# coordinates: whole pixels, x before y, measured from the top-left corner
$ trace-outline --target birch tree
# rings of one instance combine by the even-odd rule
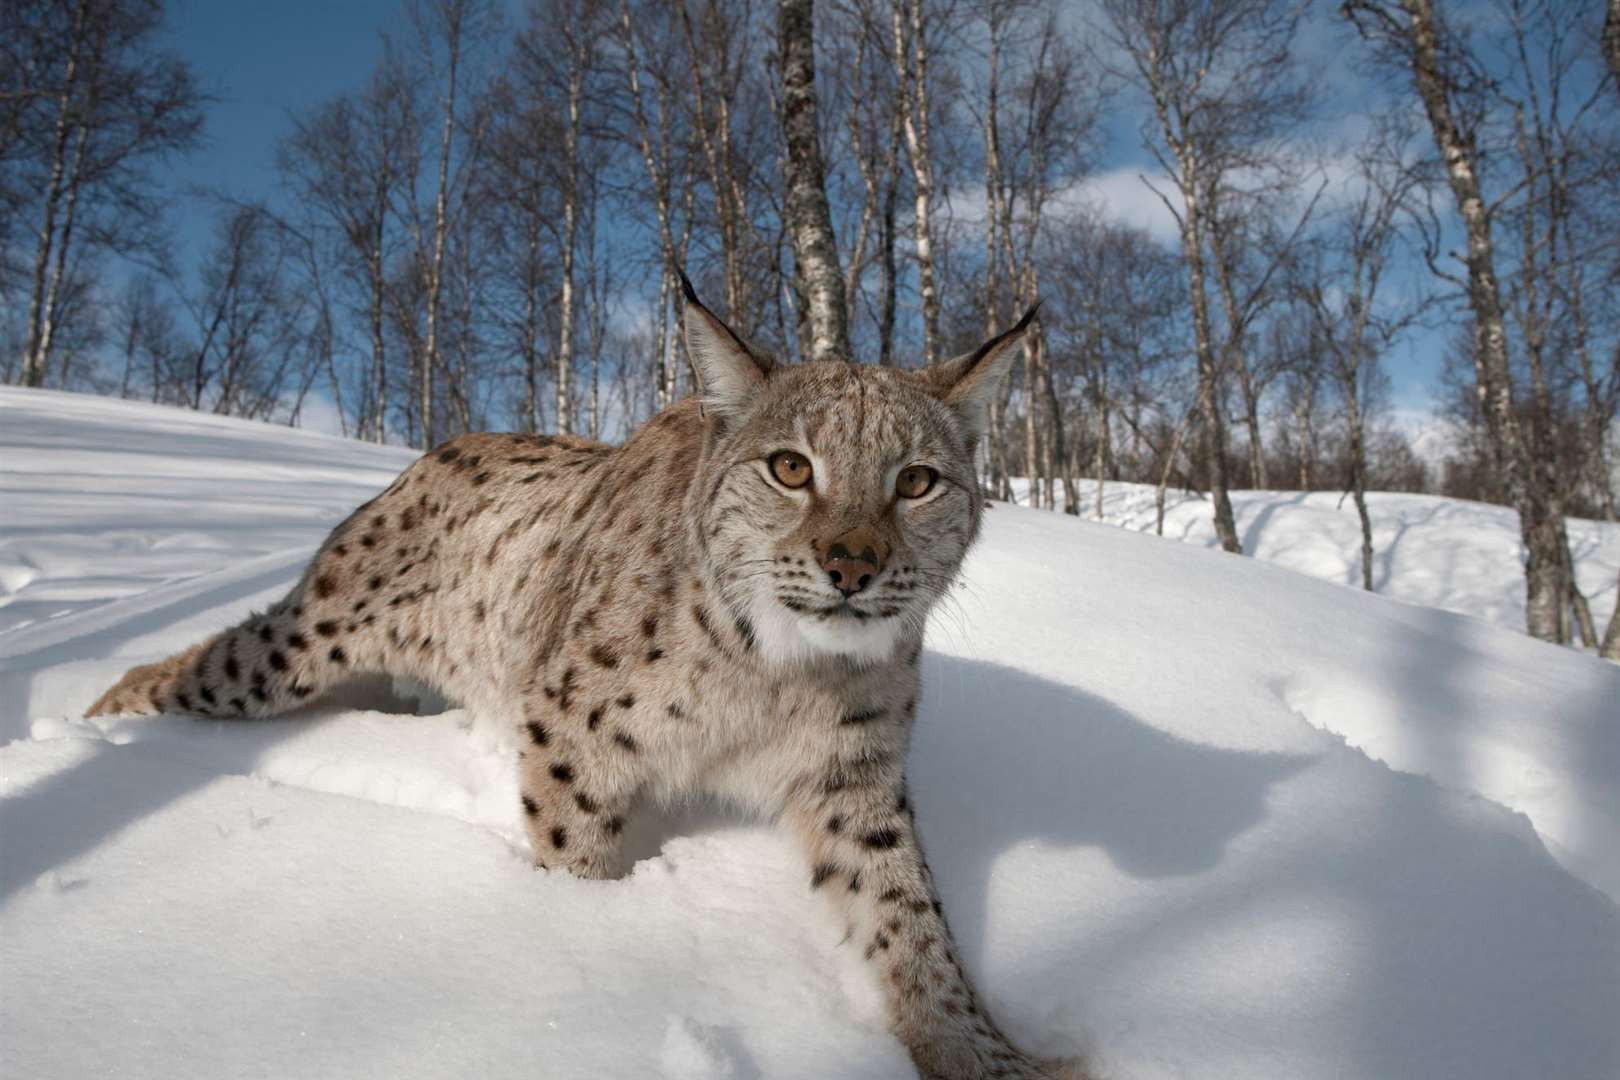
[[[1527,629],[1531,635],[1549,641],[1559,640],[1561,611],[1566,593],[1566,562],[1560,541],[1562,525],[1547,479],[1524,430],[1515,402],[1515,387],[1509,359],[1506,311],[1497,267],[1495,220],[1504,202],[1486,198],[1480,158],[1486,110],[1478,99],[1485,84],[1473,56],[1441,19],[1432,0],[1349,0],[1342,9],[1365,39],[1374,44],[1385,65],[1404,71],[1423,110],[1466,240],[1460,275],[1433,257],[1430,267],[1462,290],[1472,317],[1475,390],[1487,434],[1494,471],[1508,502],[1518,514],[1525,555]]]
[[[1234,154],[1217,170],[1211,170],[1211,183],[1200,203],[1205,218],[1210,256],[1210,271],[1220,303],[1221,329],[1218,334],[1220,367],[1236,381],[1248,446],[1249,484],[1258,491],[1270,487],[1262,431],[1261,402],[1281,368],[1251,354],[1249,343],[1261,319],[1285,292],[1278,279],[1303,236],[1317,204],[1314,196],[1288,224],[1281,224],[1267,207],[1287,206],[1298,185],[1278,153],[1256,155]],[[1240,192],[1222,178],[1241,172],[1253,176],[1270,171],[1272,178]]]
[[[1528,409],[1521,405],[1530,449],[1548,486],[1549,512],[1556,524],[1563,563],[1565,603],[1560,607],[1559,641],[1572,640],[1571,624],[1590,648],[1599,644],[1589,605],[1577,586],[1564,517],[1566,508],[1582,500],[1582,487],[1592,489],[1612,521],[1614,504],[1606,442],[1614,407],[1593,355],[1601,346],[1589,313],[1589,273],[1613,247],[1594,237],[1608,231],[1608,215],[1596,210],[1620,145],[1612,126],[1597,119],[1611,110],[1601,63],[1585,48],[1586,30],[1582,13],[1549,0],[1506,0],[1504,10],[1509,26],[1505,48],[1513,63],[1496,91],[1511,114],[1511,140],[1520,176],[1520,195],[1503,220],[1517,236],[1517,264],[1504,277],[1504,298],[1510,323],[1515,329],[1529,392]],[[1577,386],[1585,400],[1579,407],[1569,399]]]
[[[997,298],[1004,288],[1014,313],[1036,304],[1040,293],[1041,246],[1049,205],[1061,186],[1074,183],[1085,170],[1098,107],[1096,89],[1083,76],[1075,54],[1066,46],[1055,6],[998,0],[983,7],[988,54],[979,125],[984,134],[986,207],[986,321],[992,333],[998,323]],[[1043,328],[1038,319],[1024,339],[1024,455],[1031,485],[1030,504],[1055,506],[1055,482],[1062,479],[1065,510],[1077,514],[1079,498],[1071,463],[1063,407],[1056,389]],[[992,438],[997,438],[1000,415],[992,425]],[[1003,49],[1013,51],[1004,63]]]
[[[1179,456],[1178,422],[1185,412],[1170,384],[1180,355],[1175,339],[1182,331],[1174,259],[1143,232],[1084,213],[1054,227],[1045,240],[1043,253],[1053,285],[1049,302],[1052,354],[1072,359],[1084,405],[1089,413],[1090,473],[1094,480],[1093,516],[1102,519],[1105,481],[1120,476],[1120,462],[1115,452],[1117,428],[1125,428],[1173,460]],[[1160,446],[1144,410],[1160,421],[1171,415],[1171,447]]]
[[[926,0],[891,0],[892,59],[899,87],[897,98],[914,189],[914,249],[922,311],[924,363],[931,366],[940,360],[940,293],[936,274],[933,220],[935,178],[930,126],[932,91],[929,72],[938,13]]]
[[[515,376],[521,387],[514,411],[517,426],[524,431],[541,431],[547,427],[546,395],[552,351],[547,345],[551,286],[556,279],[558,223],[560,216],[554,147],[562,143],[558,112],[547,95],[537,93],[515,64],[494,91],[497,116],[491,128],[487,167],[479,176],[480,227],[484,242],[497,254],[507,302],[502,318],[506,353],[512,357]]]
[[[1200,432],[1217,535],[1225,551],[1242,552],[1230,503],[1223,377],[1245,329],[1243,309],[1227,301],[1224,336],[1210,307],[1209,279],[1223,280],[1223,264],[1234,255],[1222,223],[1233,220],[1218,204],[1235,184],[1234,171],[1244,163],[1264,159],[1266,149],[1297,120],[1306,100],[1292,51],[1302,8],[1285,0],[1101,0],[1108,45],[1127,62],[1118,72],[1137,86],[1151,102],[1153,118],[1144,125],[1143,141],[1175,192],[1158,194],[1177,223],[1187,277],[1197,361]],[[1226,245],[1218,255],[1211,248],[1217,235]]]
[[[730,323],[748,337],[761,319],[756,301],[761,291],[752,276],[764,249],[753,221],[753,204],[762,193],[750,164],[745,123],[751,104],[745,97],[752,11],[750,3],[727,4],[719,0],[699,0],[695,20],[691,4],[677,4],[685,48],[690,86],[689,102],[706,169],[706,180],[712,200],[714,228],[720,239],[723,287]]]
[[[7,111],[0,147],[21,181],[4,186],[35,215],[33,254],[28,280],[24,360],[18,376],[24,385],[43,386],[52,366],[53,348],[61,333],[74,267],[94,251],[132,252],[161,246],[154,226],[163,201],[147,184],[152,169],[168,155],[194,147],[200,130],[203,99],[185,62],[161,48],[163,5],[147,0],[80,0],[64,5],[7,5],[6,33],[25,30],[22,61],[33,78],[18,93],[21,104]]]
[[[814,0],[779,0],[777,41],[782,83],[781,121],[785,146],[785,225],[792,238],[796,274],[809,324],[807,358],[815,361],[851,358],[848,310],[829,204],[821,149],[815,75],[813,27]]]
[[[1385,120],[1357,154],[1348,201],[1329,224],[1328,233],[1303,268],[1297,290],[1312,318],[1311,342],[1324,356],[1340,395],[1347,445],[1346,487],[1353,499],[1361,529],[1361,579],[1364,590],[1372,592],[1373,527],[1367,506],[1367,392],[1380,352],[1386,350],[1423,310],[1423,300],[1395,303],[1388,299],[1391,269],[1416,181],[1406,160],[1407,134],[1393,121]]]
[[[846,58],[850,77],[847,98],[847,120],[850,154],[861,176],[863,199],[853,237],[845,243],[850,252],[845,271],[847,309],[853,326],[862,295],[861,280],[869,262],[877,264],[878,280],[873,316],[877,337],[877,363],[889,367],[897,362],[895,350],[899,278],[897,210],[902,187],[902,118],[897,77],[890,59],[888,0],[854,0],[845,14],[848,39]],[[875,251],[868,242],[876,231]]]
[[[361,316],[368,360],[360,397],[357,427],[362,437],[381,444],[387,440],[389,404],[389,355],[385,327],[389,300],[388,261],[399,222],[392,211],[397,185],[402,181],[407,142],[414,134],[405,95],[405,76],[393,51],[388,49],[358,94],[340,97],[293,121],[293,129],[278,148],[278,169],[296,196],[307,229],[334,235],[329,257]]]
[[[483,132],[476,126],[462,124],[476,63],[498,25],[498,14],[489,0],[415,0],[405,9],[416,52],[416,69],[409,77],[416,91],[432,101],[411,102],[409,114],[418,133],[406,159],[406,170],[398,189],[401,201],[400,216],[411,235],[415,291],[420,291],[420,314],[396,295],[393,310],[413,349],[416,432],[419,445],[432,446],[438,431],[435,390],[443,369],[441,328],[451,230],[461,227],[470,174],[480,153]],[[423,197],[431,197],[431,208],[422,207]],[[423,165],[431,166],[432,176],[423,176]]]
[[[676,45],[678,39],[667,19],[667,8],[646,4],[633,18],[630,0],[621,0],[616,31],[633,126],[630,137],[645,169],[656,221],[659,258],[655,340],[656,366],[656,408],[663,409],[677,397],[680,365],[671,361],[684,355],[684,333],[670,333],[670,313],[676,293],[676,269],[685,259],[685,241],[678,243],[675,223],[679,215],[690,227],[692,182],[691,164],[680,151],[685,140],[678,100],[679,67],[684,61]],[[686,179],[684,199],[677,199],[676,180],[677,172]]]

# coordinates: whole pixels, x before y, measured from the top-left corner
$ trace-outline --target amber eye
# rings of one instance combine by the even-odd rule
[[[812,475],[811,464],[804,455],[791,451],[781,451],[772,455],[769,460],[770,469],[776,480],[784,486],[793,489],[804,487],[810,480]]]
[[[938,478],[937,471],[927,466],[913,465],[902,470],[898,475],[895,486],[897,494],[904,498],[913,499],[920,498],[931,490]]]

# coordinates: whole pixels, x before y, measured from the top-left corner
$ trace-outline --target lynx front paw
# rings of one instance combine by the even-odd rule
[[[1036,1061],[1015,1052],[992,1059],[988,1063],[974,1062],[944,1071],[924,1069],[919,1073],[923,1080],[1093,1080],[1093,1076],[1078,1061]]]
[[[913,1042],[909,1048],[922,1080],[1093,1080],[1093,1074],[1078,1060],[1039,1059],[1025,1053],[1008,1042],[987,1022],[982,1021],[967,1038],[961,1037],[965,1032],[952,1032],[931,1042]]]
[[[588,880],[613,880],[622,876],[618,871],[616,859],[609,853],[603,853],[596,857],[562,861],[554,854],[546,858],[536,857],[532,861],[535,869],[550,872],[564,871],[576,877]]]
[[[1094,1074],[1088,1070],[1082,1062],[1076,1059],[1054,1060],[1041,1063],[1037,1072],[1032,1075],[1042,1080],[1094,1080]]]

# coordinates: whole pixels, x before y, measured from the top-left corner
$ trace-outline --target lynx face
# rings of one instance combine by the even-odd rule
[[[984,404],[1009,362],[1024,323],[975,352],[928,371],[911,373],[869,365],[820,362],[781,367],[755,353],[695,302],[688,316],[688,340],[703,383],[710,442],[687,510],[694,521],[706,570],[735,617],[752,626],[763,656],[788,665],[827,653],[872,662],[887,660],[901,640],[918,641],[927,613],[949,588],[979,528],[982,506],[972,462]]]

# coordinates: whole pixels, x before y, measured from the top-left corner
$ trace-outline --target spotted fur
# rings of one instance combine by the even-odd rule
[[[183,712],[221,718],[270,716],[298,706],[354,673],[381,672],[423,680],[480,715],[505,717],[520,747],[521,807],[537,864],[595,878],[616,873],[621,832],[639,800],[701,791],[756,807],[787,822],[806,851],[806,886],[832,898],[847,916],[854,945],[887,991],[893,1028],[925,1078],[1080,1077],[1079,1065],[1036,1060],[1012,1046],[985,1008],[960,961],[925,861],[905,783],[905,758],[919,690],[918,663],[926,614],[947,590],[979,528],[982,506],[971,463],[985,403],[1003,376],[1024,324],[966,356],[921,374],[838,362],[779,367],[750,348],[688,294],[687,338],[705,393],[661,412],[616,448],[569,436],[479,434],[458,438],[428,453],[330,535],[292,592],[268,611],[163,662],[132,669],[89,713]],[[781,450],[803,455],[813,470],[813,482],[791,490],[772,477],[770,459]],[[898,471],[920,464],[937,471],[937,483],[918,499],[896,494]],[[860,590],[848,594],[828,567],[859,570]]]

